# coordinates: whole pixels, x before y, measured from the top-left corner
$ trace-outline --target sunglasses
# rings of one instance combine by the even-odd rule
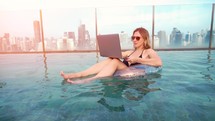
[[[132,36],[131,38],[132,40],[136,39],[138,42],[140,39],[140,37],[138,36]]]

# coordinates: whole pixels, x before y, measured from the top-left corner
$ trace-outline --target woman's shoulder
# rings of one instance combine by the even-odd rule
[[[150,48],[148,49],[146,49],[146,53],[150,55],[152,54],[156,54],[156,51],[154,49]]]
[[[154,52],[154,49],[150,48],[145,50],[147,53]]]

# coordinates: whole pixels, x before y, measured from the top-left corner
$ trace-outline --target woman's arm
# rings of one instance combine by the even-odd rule
[[[129,50],[127,51],[122,52],[122,57],[125,58],[129,56],[132,51]]]

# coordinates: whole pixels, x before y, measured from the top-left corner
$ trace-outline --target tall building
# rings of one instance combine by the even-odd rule
[[[134,48],[133,47],[133,45],[130,37],[127,36],[129,35],[125,32],[123,31],[121,31],[119,35],[121,46],[121,48],[126,49]]]
[[[156,34],[154,37],[154,48],[159,48],[160,46],[160,40],[158,36]]]
[[[2,44],[3,46],[2,42],[3,44],[2,39],[2,37],[0,37],[0,51],[4,50],[3,49]]]
[[[166,32],[164,31],[159,31],[157,36],[159,39],[159,47],[166,47],[168,42]]]
[[[85,48],[90,49],[91,49],[90,40],[91,42],[90,38],[90,35],[88,30],[86,30],[85,33]]]
[[[202,46],[203,40],[203,35],[202,37],[200,32],[195,32],[197,33],[193,33],[192,38],[193,42],[192,40],[193,43],[192,44],[195,48],[197,46],[198,47]]]
[[[25,37],[24,39],[26,48],[26,51],[30,51],[31,49],[31,45],[32,45],[29,37]]]
[[[36,46],[40,41],[41,43],[41,39],[40,26],[40,22],[36,20],[33,22],[34,28],[34,32],[35,42],[34,40],[35,44]]]
[[[64,32],[64,34],[62,38],[56,41],[56,48],[59,50],[74,50],[74,39],[73,41],[74,36],[74,32]]]
[[[189,32],[187,33],[186,33],[185,37],[184,46],[186,46],[190,44],[191,42],[191,33]]]
[[[80,49],[85,47],[85,39],[86,41],[85,34],[86,30],[85,29],[85,24],[81,24],[78,28],[78,48]]]
[[[182,34],[177,28],[173,28],[172,32],[170,36],[170,42],[171,46],[175,46],[179,47],[182,46],[182,41],[183,43],[182,38]]]
[[[75,33],[73,32],[68,32],[68,39],[72,39],[75,46],[77,45],[76,38],[75,37]]]
[[[11,47],[11,51],[16,51],[17,53],[18,49],[18,44],[16,42],[16,37],[11,37],[10,40],[11,45],[10,43]]]
[[[206,33],[206,34],[204,38],[204,43],[208,45],[209,45],[210,37],[210,35],[211,31],[209,29]],[[214,42],[215,40],[215,31],[213,29],[212,34],[212,42]]]
[[[9,33],[5,33],[2,40],[2,50],[5,51],[11,51],[10,40],[10,34]]]
[[[73,32],[68,32],[68,38],[75,40],[75,33]]]
[[[4,38],[2,38],[1,43],[1,48],[3,52],[6,51],[10,50],[8,49],[7,40]]]
[[[190,42],[191,40],[191,33],[189,31],[185,36],[185,40],[186,42]]]

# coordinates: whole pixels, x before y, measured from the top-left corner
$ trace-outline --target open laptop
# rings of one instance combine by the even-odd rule
[[[99,48],[100,54],[101,56],[106,57],[117,58],[121,59],[122,57],[121,48],[120,43],[119,34],[107,34],[105,35],[98,35],[97,38]]]

